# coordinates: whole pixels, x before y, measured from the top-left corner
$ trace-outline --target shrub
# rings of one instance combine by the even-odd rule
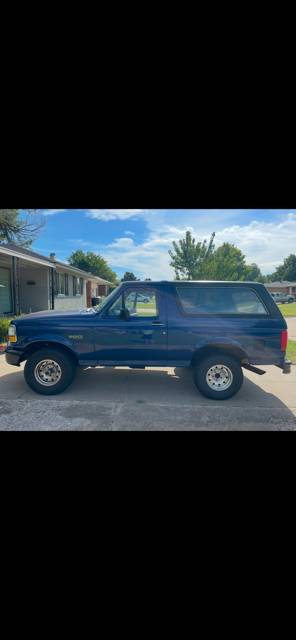
[[[11,320],[12,319],[4,318],[0,318],[0,343],[2,342],[6,342],[8,333],[8,328],[10,324]]]

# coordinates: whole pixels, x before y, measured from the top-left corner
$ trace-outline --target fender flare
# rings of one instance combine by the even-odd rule
[[[23,346],[23,350],[22,355],[20,360],[21,362],[25,360],[36,351],[43,348],[50,347],[60,349],[67,353],[78,363],[78,357],[70,341],[65,338],[61,337],[57,337],[56,334],[49,334],[41,337],[36,335],[29,338]]]
[[[239,342],[235,340],[229,339],[218,338],[214,340],[205,340],[200,343],[196,347],[195,352],[192,359],[192,364],[204,357],[209,353],[219,350],[220,351],[226,353],[235,357],[239,360],[241,364],[244,362],[248,363],[248,356],[245,350]]]

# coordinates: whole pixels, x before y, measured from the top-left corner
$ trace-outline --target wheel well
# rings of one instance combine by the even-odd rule
[[[28,347],[25,351],[21,359],[21,362],[26,360],[32,355],[38,351],[42,349],[48,348],[52,348],[56,350],[64,353],[71,357],[76,366],[78,363],[78,359],[75,353],[69,348],[62,344],[49,341],[41,341],[39,342],[35,342]]]
[[[230,344],[219,344],[215,345],[207,345],[199,349],[194,355],[192,361],[192,367],[198,362],[206,357],[216,354],[222,354],[227,355],[233,357],[238,360],[240,364],[244,361],[248,362],[248,357],[246,353],[240,348]]]

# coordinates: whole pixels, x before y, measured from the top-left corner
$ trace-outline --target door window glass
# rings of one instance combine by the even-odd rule
[[[108,315],[112,317],[119,317],[123,308],[130,312],[129,313],[131,318],[157,318],[159,313],[158,309],[157,294],[155,290],[149,289],[129,289],[116,300],[109,310]]]

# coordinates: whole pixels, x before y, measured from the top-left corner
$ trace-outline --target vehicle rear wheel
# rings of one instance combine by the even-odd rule
[[[47,348],[36,352],[29,357],[26,363],[24,372],[25,380],[32,390],[40,394],[49,396],[61,393],[68,388],[74,379],[76,371],[76,367],[72,357],[61,351]]]
[[[206,357],[195,366],[194,377],[196,385],[200,392],[206,397],[218,400],[224,400],[232,397],[239,391],[242,385],[244,377],[239,361],[232,357],[217,352],[216,354]]]

